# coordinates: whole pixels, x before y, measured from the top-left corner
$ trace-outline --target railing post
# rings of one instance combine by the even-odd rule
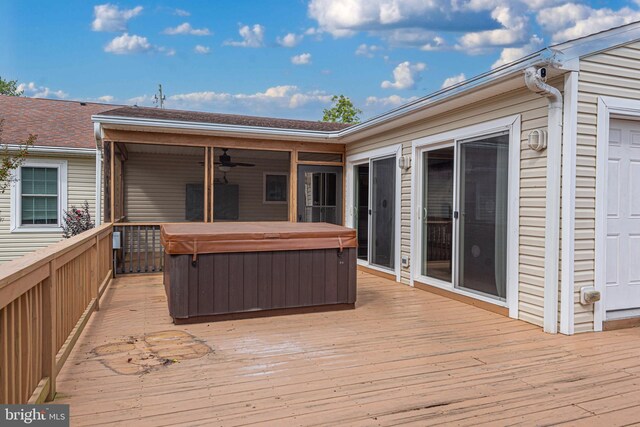
[[[56,283],[57,279],[55,259],[49,263],[49,275],[43,283],[43,312],[42,327],[43,331],[42,362],[43,364],[42,369],[43,377],[49,377],[49,389],[46,400],[50,401],[54,399],[56,392],[57,365],[56,360],[57,353],[56,320],[57,307],[56,294]]]
[[[92,297],[96,298],[95,307],[95,311],[99,311],[99,302],[100,300],[99,289],[101,277],[100,268],[99,268],[101,260],[100,255],[100,235],[98,234],[95,238],[95,245],[91,249],[91,261],[90,265],[91,271],[91,287],[92,285],[91,293]]]

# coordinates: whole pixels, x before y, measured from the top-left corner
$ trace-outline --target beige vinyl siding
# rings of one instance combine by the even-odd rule
[[[237,184],[239,188],[239,221],[288,221],[288,203],[263,203],[264,172],[290,175],[290,168],[289,153],[282,152],[277,153],[256,152],[253,156],[246,150],[234,150],[232,157],[233,161],[255,164],[255,167],[237,167],[226,173],[229,184]],[[222,181],[223,174],[216,166],[215,178]],[[270,158],[261,158],[262,153]],[[215,150],[217,155],[219,150]],[[244,153],[239,156],[239,152]]]
[[[544,254],[545,224],[546,151],[539,153],[527,148],[527,135],[531,130],[540,128],[547,129],[547,100],[523,88],[469,105],[380,135],[351,143],[347,145],[347,155],[350,155],[398,143],[403,144],[403,154],[410,155],[413,140],[517,114],[521,114],[520,213],[519,269],[519,318],[537,325],[543,325]],[[410,256],[411,216],[411,170],[402,173],[401,242],[402,255]],[[403,283],[410,283],[410,270],[402,268],[401,279]],[[557,81],[552,83],[562,89],[561,81]],[[413,265],[419,260],[410,260]],[[413,159],[414,164],[421,159]]]
[[[204,167],[202,163],[204,159],[204,148],[201,155],[160,154],[156,153],[130,152],[124,168],[125,192],[125,213],[127,221],[148,222],[185,222],[185,210],[186,184],[204,184]]]
[[[185,201],[187,184],[198,184],[204,182],[204,168],[201,163],[204,159],[204,153],[200,156],[192,155],[167,154],[129,151],[129,159],[125,163],[125,204],[126,220],[134,222],[185,222]],[[263,172],[276,172],[289,173],[290,164],[288,159],[261,159],[257,156],[240,156],[232,154],[232,161],[254,163],[255,167],[237,167],[226,173],[229,184],[239,184],[239,221],[275,220],[288,220],[288,204],[263,204]],[[215,178],[222,180],[223,174],[216,168]]]
[[[581,59],[578,89],[578,122],[576,172],[575,270],[574,291],[575,332],[593,331],[593,306],[582,306],[579,302],[579,289],[584,286],[593,286],[595,282],[595,212],[597,105],[599,95],[635,99],[640,99],[640,43],[634,43],[626,46],[616,48]]]
[[[7,189],[5,193],[0,195],[0,262],[6,262],[38,249],[45,247],[62,239],[61,231],[28,233],[24,232],[11,232],[10,225],[11,205],[11,190]],[[68,205],[66,209],[73,205],[80,207],[85,200],[89,201],[90,213],[95,219],[95,157],[77,157],[45,156],[38,154],[38,156],[30,155],[28,159],[37,160],[41,159],[48,160],[67,160],[67,183]]]

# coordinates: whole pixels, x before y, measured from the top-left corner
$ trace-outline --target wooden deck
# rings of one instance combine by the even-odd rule
[[[392,425],[410,423],[418,425],[506,425],[515,424],[626,425],[640,422],[640,328],[566,337],[544,334],[539,328],[448,299],[360,272],[357,309],[353,310],[190,325],[174,326],[168,315],[161,279],[158,275],[130,276],[116,280],[103,298],[100,313],[95,313],[58,378],[58,402],[71,404],[72,425],[204,425]]]

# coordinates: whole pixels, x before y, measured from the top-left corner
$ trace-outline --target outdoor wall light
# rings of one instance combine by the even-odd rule
[[[547,148],[547,131],[540,129],[536,129],[531,131],[528,135],[528,145],[532,150],[540,152]]]
[[[398,167],[403,170],[405,171],[409,169],[411,165],[411,160],[410,156],[402,156],[398,158]]]

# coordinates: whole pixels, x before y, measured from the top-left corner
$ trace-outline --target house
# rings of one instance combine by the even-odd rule
[[[91,213],[95,218],[96,190],[100,184],[96,177],[96,148],[90,116],[115,107],[111,105],[84,102],[41,99],[0,95],[0,118],[3,122],[2,143],[8,145],[9,150],[16,149],[33,133],[38,136],[34,146],[29,149],[27,159],[15,173],[15,180],[7,191],[0,195],[0,263],[14,259],[62,239],[62,224],[63,212],[73,205],[81,206],[85,200],[89,203]],[[26,182],[31,183],[31,188],[27,189]],[[44,188],[44,194],[37,189]]]
[[[168,221],[233,221],[256,220],[321,221],[343,223],[359,230],[359,263],[367,271],[543,327],[546,332],[567,334],[601,330],[624,318],[640,315],[640,292],[634,284],[640,280],[640,272],[633,262],[640,254],[637,236],[640,194],[636,183],[640,177],[638,146],[640,102],[640,22],[553,46],[350,127],[319,123],[131,107],[113,109],[94,115],[98,145],[103,149],[105,176],[104,220],[122,232],[123,256],[118,260],[121,272],[157,271],[157,224]]]

